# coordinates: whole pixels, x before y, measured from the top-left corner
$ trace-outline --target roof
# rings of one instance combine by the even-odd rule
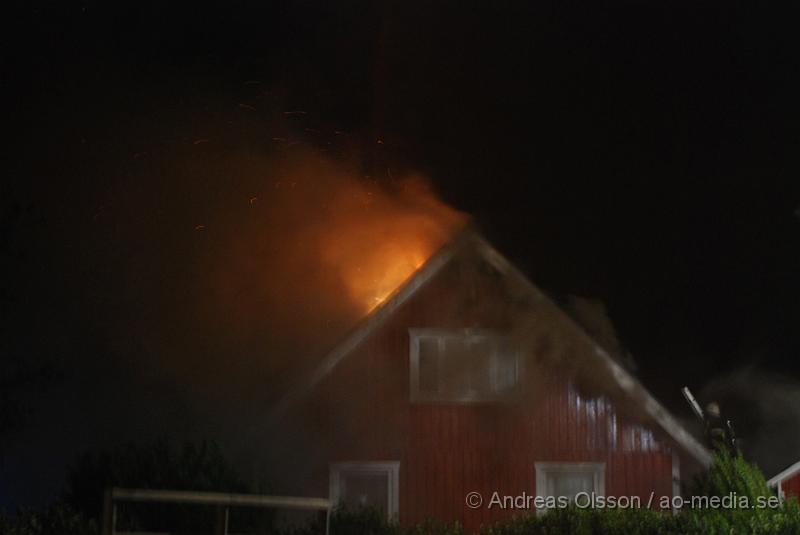
[[[768,480],[767,483],[770,487],[775,487],[783,481],[799,473],[800,473],[800,460],[785,469]]]
[[[302,399],[364,341],[374,332],[400,307],[450,262],[458,252],[468,248],[474,249],[488,263],[500,273],[513,281],[517,292],[527,294],[538,301],[544,301],[551,305],[593,348],[593,353],[598,362],[610,375],[622,391],[631,398],[681,447],[703,466],[708,467],[712,462],[712,457],[708,450],[693,437],[652,395],[641,383],[604,349],[568,314],[535,285],[487,241],[468,226],[437,252],[382,304],[363,319],[311,372],[298,383],[273,407],[271,418],[276,420],[290,407]]]

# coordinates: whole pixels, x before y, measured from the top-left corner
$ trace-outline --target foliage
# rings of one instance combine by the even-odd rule
[[[723,510],[706,508],[683,512],[677,515],[643,508],[621,509],[578,509],[573,507],[553,510],[543,515],[530,514],[518,516],[506,521],[482,528],[478,535],[674,535],[737,534],[778,535],[800,534],[800,508],[795,500],[789,500],[776,509],[752,510],[741,510],[732,516]],[[466,535],[461,526],[431,521],[405,528],[385,519],[373,510],[353,511],[336,511],[331,520],[331,535]],[[321,532],[316,524],[300,531],[293,531],[292,535],[308,535]]]
[[[481,535],[536,535],[543,534],[612,535],[639,535],[659,533],[674,533],[675,516],[644,508],[598,510],[588,509],[567,508],[554,510],[542,515],[531,514],[516,517],[509,521],[500,523],[482,530]]]
[[[62,503],[57,503],[42,510],[24,509],[19,509],[13,517],[0,511],[0,535],[96,535],[98,531],[98,524],[92,520],[88,520],[68,506]]]
[[[699,533],[717,534],[742,533],[763,534],[780,533],[800,533],[800,511],[796,499],[789,499],[778,508],[766,507],[737,507],[697,508],[689,509],[682,517],[682,526],[688,531]],[[752,505],[773,497],[774,493],[770,490],[762,473],[755,465],[747,462],[739,451],[733,454],[725,448],[715,451],[713,467],[696,479],[692,494],[696,496],[713,496],[737,500],[743,500]]]
[[[696,479],[692,490],[694,494],[708,496],[725,496],[731,493],[735,493],[739,496],[746,496],[752,500],[760,496],[770,496],[774,494],[769,488],[763,475],[756,465],[747,462],[739,451],[734,454],[723,448],[714,452],[714,461],[711,469]]]
[[[356,533],[366,535],[399,535],[401,530],[398,524],[390,519],[388,519],[382,510],[372,507],[363,507],[365,508],[353,509],[342,508],[331,516],[331,533]]]
[[[189,442],[176,446],[164,438],[150,443],[142,444],[130,443],[113,451],[96,454],[88,453],[81,456],[68,473],[64,501],[80,513],[90,518],[97,518],[101,515],[103,490],[110,487],[146,488],[161,489],[230,492],[246,492],[247,486],[225,459],[216,443],[203,441],[197,445]]]
[[[766,535],[800,535],[800,506],[795,499],[789,499],[776,507],[754,508],[719,507],[684,507],[678,515],[643,508],[617,509],[579,509],[574,507],[553,510],[544,515],[528,514],[482,528],[478,535],[680,535],[729,535],[743,534]],[[183,485],[206,485],[200,490],[220,490],[210,486],[222,481],[234,487],[229,490],[238,490],[241,483],[222,461],[214,447],[204,453],[195,446],[167,454],[163,444],[153,446],[152,450],[135,448],[124,453],[122,466],[134,471],[133,485],[154,486],[170,483],[173,488],[190,488]],[[749,503],[774,497],[757,467],[744,460],[740,454],[731,455],[724,451],[716,453],[713,467],[696,481],[689,493],[694,496],[746,497]],[[330,535],[466,535],[464,529],[457,524],[448,524],[431,520],[409,527],[401,527],[395,519],[387,519],[381,510],[371,508],[335,510],[330,519]],[[53,533],[68,535],[96,535],[97,523],[67,504],[59,504],[41,511],[20,510],[14,518],[0,515],[0,535],[46,535]],[[320,518],[305,526],[276,530],[262,524],[256,529],[237,529],[237,532],[279,533],[283,535],[310,535],[324,532]],[[188,516],[195,522],[181,525],[181,529],[209,530],[211,518]],[[143,474],[134,470],[138,467],[161,468],[159,479],[140,479]],[[132,481],[123,477],[127,473],[119,467],[111,472],[113,481]],[[174,525],[165,526],[162,521],[159,530],[181,531]],[[127,528],[142,526],[131,520]]]
[[[142,444],[131,443],[113,451],[97,454],[89,453],[80,457],[68,474],[64,502],[84,518],[99,519],[102,511],[102,499],[104,488],[116,487],[228,492],[257,492],[261,490],[249,487],[226,460],[217,445],[212,442],[174,444],[164,439]],[[216,513],[212,507],[151,503],[124,503],[118,507],[118,525],[121,529],[152,530],[176,532],[201,530],[214,524]],[[236,512],[237,524],[247,528],[264,527],[272,524],[272,512],[264,510],[243,510]]]
[[[720,535],[743,534],[766,535],[800,534],[800,507],[795,499],[790,499],[775,507],[693,507],[687,502],[679,514],[643,508],[580,509],[573,507],[553,510],[543,515],[530,514],[522,515],[481,529],[478,535],[680,535]],[[711,469],[696,481],[689,493],[694,496],[716,496],[720,498],[735,496],[741,501],[744,496],[749,504],[756,504],[758,499],[776,499],[759,469],[742,458],[741,454],[731,455],[726,452],[717,452]],[[430,521],[411,527],[401,527],[395,522],[385,519],[381,512],[373,509],[337,510],[331,520],[331,535],[464,535],[465,531],[459,526]],[[320,532],[318,524],[299,531],[294,531],[292,535],[309,535]]]

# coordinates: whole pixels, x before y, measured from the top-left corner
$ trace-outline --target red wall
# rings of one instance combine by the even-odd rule
[[[302,417],[314,425],[320,448],[315,471],[315,492],[327,494],[328,463],[337,461],[400,460],[400,521],[407,525],[429,518],[460,522],[470,530],[516,513],[497,509],[469,509],[463,504],[467,492],[480,491],[487,502],[493,491],[508,495],[535,494],[535,461],[593,461],[606,463],[606,495],[641,496],[645,504],[650,494],[672,496],[672,452],[646,429],[625,420],[609,399],[582,396],[561,373],[527,369],[531,396],[521,403],[506,405],[452,405],[412,404],[409,400],[409,327],[471,327],[510,328],[519,309],[501,278],[479,263],[468,261],[454,263],[427,285],[356,351],[341,363],[316,390]],[[543,339],[540,351],[556,352],[565,350],[558,339]],[[564,321],[545,309],[539,312],[543,323]]]
[[[800,499],[800,473],[796,473],[796,474],[789,478],[781,482],[781,488],[785,496],[794,496]]]

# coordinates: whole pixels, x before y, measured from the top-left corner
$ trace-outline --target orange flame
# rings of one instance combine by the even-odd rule
[[[406,280],[418,269],[422,266],[432,253],[431,248],[427,243],[418,242],[412,235],[410,239],[393,241],[379,246],[359,259],[349,266],[343,266],[341,273],[343,281],[352,299],[368,312],[382,303]]]
[[[224,321],[243,336],[261,332],[279,333],[290,345],[297,338],[308,344],[307,333],[315,333],[314,342],[322,346],[329,343],[355,320],[383,303],[461,227],[467,217],[438,199],[421,177],[412,177],[384,182],[364,179],[346,165],[323,158],[307,150],[264,164],[257,160],[249,167],[236,165],[257,184],[266,176],[270,179],[265,188],[249,190],[237,198],[238,203],[249,201],[246,208],[234,213],[240,217],[227,229],[231,234],[223,240],[228,243],[215,291],[225,311]],[[215,237],[224,232],[216,224]]]
[[[352,203],[344,202],[353,215],[345,226],[337,226],[322,239],[322,259],[325,264],[336,271],[355,305],[366,314],[382,303],[435,253],[449,238],[464,219],[463,215],[439,201],[418,177],[403,182],[401,190],[394,194],[366,192],[366,200],[361,199],[362,206],[356,205],[357,197]]]

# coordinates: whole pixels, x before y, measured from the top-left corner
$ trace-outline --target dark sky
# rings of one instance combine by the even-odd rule
[[[574,293],[604,300],[648,387],[678,412],[685,412],[677,389],[685,383],[699,390],[711,380],[749,365],[787,380],[800,379],[800,268],[800,82],[798,13],[771,3],[632,1],[560,2],[234,2],[164,6],[162,2],[62,2],[22,6],[4,13],[0,87],[5,107],[4,175],[2,183],[3,357],[11,366],[44,364],[58,376],[50,382],[10,393],[25,406],[24,426],[1,440],[0,504],[35,503],[54,495],[67,462],[80,450],[162,433],[199,437],[232,430],[212,423],[221,412],[215,403],[189,401],[218,385],[184,389],[181,373],[203,375],[206,367],[152,366],[198,348],[176,343],[162,325],[154,330],[147,318],[182,318],[177,332],[192,332],[196,300],[190,280],[201,277],[212,247],[196,238],[195,225],[225,220],[225,201],[257,187],[245,180],[220,180],[236,161],[271,155],[273,139],[289,139],[357,164],[362,173],[380,181],[398,169],[424,172],[447,203],[471,215],[486,235],[540,285],[557,297]],[[213,360],[225,353],[224,343],[207,338],[203,358]],[[244,356],[263,337],[234,346]],[[231,374],[245,375],[249,356]],[[245,392],[239,406],[252,406]]]

